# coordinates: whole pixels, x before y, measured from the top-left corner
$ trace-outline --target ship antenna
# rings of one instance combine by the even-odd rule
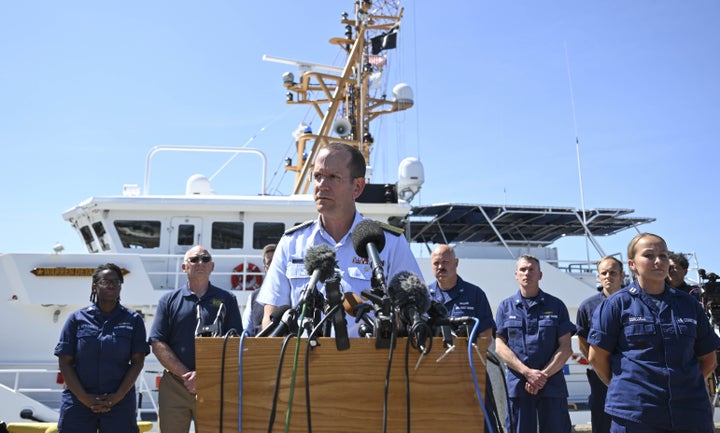
[[[587,260],[590,261],[589,246],[589,236],[592,236],[587,225],[587,214],[585,205],[583,184],[581,163],[579,139],[578,127],[577,126],[575,105],[573,88],[567,44],[565,43],[566,64],[570,91],[570,96],[574,130],[575,132],[575,143],[579,183],[581,205],[582,219],[582,223],[586,234],[585,236],[586,252]]]

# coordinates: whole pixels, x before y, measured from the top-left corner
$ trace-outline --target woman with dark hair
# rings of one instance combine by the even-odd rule
[[[717,367],[716,351],[720,345],[720,339],[714,332],[704,311],[696,299],[666,283],[670,259],[666,242],[658,235],[642,233],[633,238],[628,245],[628,266],[636,278],[632,283],[606,299],[595,311],[588,339],[590,344],[589,357],[598,376],[608,387],[605,410],[611,417],[611,433],[708,433],[714,431],[712,410],[704,379]]]
[[[134,384],[144,365],[144,358],[149,352],[144,323],[139,314],[119,304],[121,286],[124,280],[122,271],[116,264],[109,263],[96,267],[92,275],[90,300],[93,304],[71,314],[64,326],[54,353],[59,358],[59,367],[66,385],[62,398],[58,428],[59,433],[134,433],[139,432],[136,421],[136,398]]]

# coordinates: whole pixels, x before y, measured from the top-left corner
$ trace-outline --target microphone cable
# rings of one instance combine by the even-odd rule
[[[475,370],[473,358],[473,342],[477,336],[479,329],[479,318],[473,317],[475,323],[468,339],[468,360],[477,396],[484,418],[489,433],[495,433],[495,430],[489,420],[488,415]]]
[[[268,427],[268,433],[272,433],[273,426],[275,419],[277,408],[277,402],[281,377],[283,360],[287,347],[287,345],[290,339],[296,335],[291,334],[287,334],[284,338],[278,362],[275,387],[274,390],[270,416]]]
[[[389,388],[391,371],[394,351],[397,339],[395,326],[393,326],[392,331],[390,337],[390,344],[388,356],[388,363],[386,373],[384,390],[383,409],[383,433],[387,433],[388,410],[388,406]],[[392,323],[396,323],[395,322],[394,312],[390,314]]]
[[[305,361],[305,368],[304,372],[305,378],[305,388],[306,408],[308,431],[308,433],[312,433],[311,408],[310,388],[309,377],[309,355],[310,351],[313,347],[312,342],[325,323],[330,323],[328,319],[340,308],[342,307],[342,304],[337,304],[328,311],[328,312],[312,330],[308,337],[306,344]]]
[[[229,329],[223,338],[221,361],[220,380],[220,396],[219,419],[219,431],[222,432],[223,430],[224,400],[225,367],[226,355],[226,349],[228,338],[232,336],[238,336],[237,331],[233,328]]]
[[[410,338],[408,335],[408,340],[406,345],[405,356],[405,380],[406,402],[406,417],[407,433],[411,433],[411,405],[410,388],[409,365]],[[421,356],[423,356],[425,352],[421,352]]]
[[[248,329],[244,329],[240,337],[239,349],[238,358],[238,403],[238,432],[242,432],[242,422],[243,394],[242,390],[243,386],[243,350],[245,339],[249,336]]]
[[[296,377],[297,371],[297,363],[299,355],[300,339],[303,331],[303,327],[298,327],[296,344],[295,349],[292,366],[292,370],[288,402],[288,407],[286,413],[285,429],[285,433],[288,433],[291,419],[291,415],[292,411]],[[304,302],[300,315],[300,317],[305,317],[307,302]]]

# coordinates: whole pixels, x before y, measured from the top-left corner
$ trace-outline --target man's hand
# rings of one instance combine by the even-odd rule
[[[528,369],[524,376],[529,384],[538,391],[543,388],[547,381],[548,377],[545,373],[540,370],[534,369]]]
[[[184,382],[184,385],[189,392],[193,394],[196,394],[196,371],[189,371],[181,376]]]
[[[535,387],[528,382],[526,382],[525,385],[525,390],[532,395],[537,395],[540,390],[539,388]]]

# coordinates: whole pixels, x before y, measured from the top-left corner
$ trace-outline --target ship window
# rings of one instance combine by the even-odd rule
[[[285,223],[277,223],[259,222],[254,224],[253,231],[253,249],[262,249],[265,245],[278,242],[282,236],[285,230]]]
[[[100,242],[102,250],[106,251],[110,249],[109,238],[102,222],[96,222],[92,224],[93,231],[94,230],[96,235]]]
[[[98,251],[97,247],[95,243],[89,226],[83,226],[79,229],[87,248],[89,252],[93,253],[97,253]]]
[[[214,222],[212,225],[212,234],[211,247],[214,249],[220,249],[243,248],[244,234],[244,222]]]
[[[161,221],[138,220],[115,220],[114,225],[120,239],[121,243],[124,248],[139,249],[147,249],[158,248],[160,244]]]
[[[178,227],[177,245],[184,246],[190,246],[194,245],[195,233],[195,226],[191,224],[180,224]]]

